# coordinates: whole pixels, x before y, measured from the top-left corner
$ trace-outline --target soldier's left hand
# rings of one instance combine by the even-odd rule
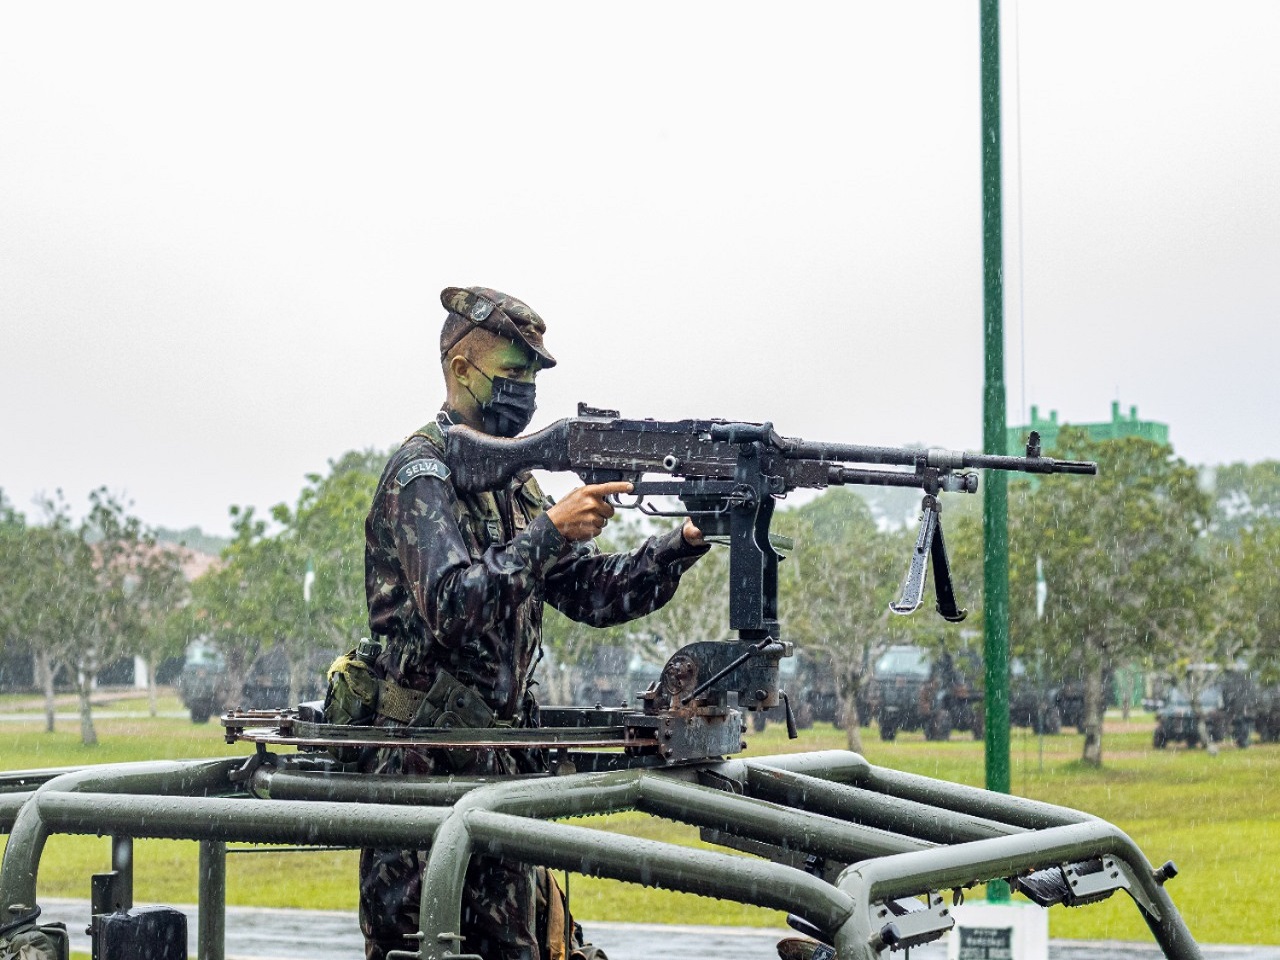
[[[682,530],[682,534],[685,541],[689,546],[698,547],[708,545],[700,529],[690,520],[686,519]]]

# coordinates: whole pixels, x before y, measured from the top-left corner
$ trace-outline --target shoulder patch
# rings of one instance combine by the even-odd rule
[[[403,487],[415,478],[422,476],[429,476],[444,480],[448,479],[450,475],[450,470],[442,461],[432,458],[420,458],[412,461],[400,469],[397,473],[395,479],[398,486]]]

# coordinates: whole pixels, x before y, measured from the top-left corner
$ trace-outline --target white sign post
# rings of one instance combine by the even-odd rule
[[[1048,911],[1038,906],[1029,904],[976,902],[960,904],[951,910],[956,924],[949,935],[947,960],[1048,960]]]

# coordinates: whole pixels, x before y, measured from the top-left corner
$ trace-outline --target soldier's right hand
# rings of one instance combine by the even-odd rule
[[[547,516],[565,539],[574,542],[588,540],[598,536],[615,512],[614,506],[605,500],[607,496],[632,492],[632,483],[624,481],[587,485],[575,489],[547,510]]]

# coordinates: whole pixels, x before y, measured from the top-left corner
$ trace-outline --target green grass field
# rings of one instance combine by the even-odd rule
[[[1173,858],[1182,872],[1168,887],[1194,934],[1201,942],[1280,943],[1278,924],[1240,922],[1273,915],[1273,899],[1280,890],[1280,745],[1255,745],[1245,751],[1226,745],[1215,758],[1202,751],[1150,749],[1151,721],[1139,714],[1128,724],[1111,720],[1104,744],[1105,768],[1096,771],[1078,764],[1082,738],[1071,734],[1045,738],[1042,759],[1038,739],[1015,729],[1011,754],[1014,793],[1082,809],[1114,822],[1132,836],[1154,864]],[[179,718],[123,718],[121,712],[145,712],[145,701],[116,701],[96,714],[100,746],[83,749],[75,721],[63,721],[55,734],[44,733],[42,722],[0,722],[0,767],[11,770],[157,758],[195,758],[249,752],[246,746],[225,746],[215,724],[198,726]],[[228,903],[247,905],[354,909],[356,856],[352,851],[283,853],[266,848],[233,849],[228,868]],[[581,919],[775,926],[783,921],[777,913],[701,897],[576,876],[570,881],[574,913]],[[919,734],[900,734],[895,744],[880,743],[873,729],[865,732],[865,755],[873,763],[971,785],[983,785],[983,744],[959,739],[940,744],[925,742]],[[138,841],[135,880],[139,902],[193,903],[196,896],[196,844],[177,841]],[[108,839],[58,836],[48,841],[38,883],[43,896],[88,898],[90,874],[109,868]],[[1129,898],[1119,895],[1100,905],[1079,909],[1054,908],[1050,913],[1052,937],[1148,940],[1149,934]],[[678,844],[703,846],[694,828],[632,813],[583,820],[585,825]],[[824,726],[802,732],[800,740],[788,741],[779,726],[751,736],[748,755],[844,747],[844,733]],[[181,709],[170,697],[161,703],[162,712]],[[0,704],[0,709],[15,710],[16,701]]]

